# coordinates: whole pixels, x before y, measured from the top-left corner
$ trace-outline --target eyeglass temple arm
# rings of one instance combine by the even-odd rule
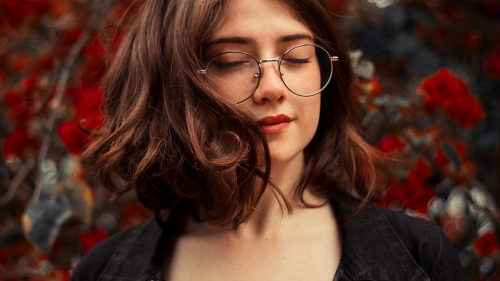
[[[338,61],[339,60],[338,56],[333,56],[329,58],[331,59],[329,60],[334,61]]]

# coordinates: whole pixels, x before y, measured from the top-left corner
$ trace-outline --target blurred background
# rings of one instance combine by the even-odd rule
[[[500,0],[329,0],[327,4],[351,48],[351,61],[357,77],[353,92],[364,105],[360,116],[367,140],[382,151],[399,160],[392,168],[394,179],[379,205],[428,220],[442,227],[455,246],[468,280],[500,280],[500,259],[498,239],[500,189]],[[135,225],[152,214],[136,201],[134,194],[126,194],[114,203],[95,178],[78,164],[79,156],[93,137],[83,131],[98,131],[104,121],[100,80],[110,64],[131,21],[139,13],[142,0],[0,0],[0,194],[0,280],[69,280],[69,269],[94,245],[115,232]]]

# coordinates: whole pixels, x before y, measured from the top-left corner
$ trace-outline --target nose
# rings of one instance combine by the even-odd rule
[[[288,95],[288,90],[285,86],[281,78],[281,75],[278,69],[278,61],[275,59],[261,61],[260,74],[260,79],[258,87],[253,95],[253,99],[258,103],[262,103],[266,102],[266,100],[272,103],[280,102],[286,99]]]

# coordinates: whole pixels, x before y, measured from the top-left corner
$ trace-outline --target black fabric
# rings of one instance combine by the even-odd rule
[[[335,195],[331,201],[341,227],[343,249],[339,266],[333,279],[334,281],[361,280],[411,280],[415,281],[424,280],[466,280],[453,246],[440,228],[427,221],[370,205],[366,206],[354,216],[361,202],[346,195]],[[152,218],[137,226],[116,234],[92,248],[79,263],[72,276],[72,281],[88,281],[97,280],[101,281],[118,280],[131,281],[162,280],[161,263],[161,251],[175,232],[175,225],[184,210],[173,210],[164,229],[158,226]]]

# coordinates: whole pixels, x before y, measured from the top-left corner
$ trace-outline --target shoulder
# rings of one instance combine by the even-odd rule
[[[399,275],[416,277],[414,280],[464,280],[462,269],[454,248],[452,244],[440,227],[426,220],[409,216],[402,213],[377,207],[369,204],[360,209],[360,202],[352,197],[341,196],[333,199],[343,231],[343,252],[343,257],[348,271],[357,278],[373,278],[377,280],[384,279],[379,276],[391,276],[393,280],[399,279]]]
[[[463,270],[457,257],[455,249],[451,242],[442,229],[442,228],[429,221],[419,218],[410,216],[403,213],[370,205],[366,211],[376,213],[384,218],[392,232],[395,233],[400,243],[404,245],[405,249],[413,259],[425,272],[429,276],[430,280],[460,280],[463,276]]]
[[[96,245],[86,253],[82,259],[78,263],[71,277],[71,281],[82,281],[99,280],[100,276],[107,270],[111,263],[115,262],[120,263],[122,262],[123,256],[118,254],[120,252],[124,252],[128,251],[132,244],[129,242],[132,240],[136,240],[143,232],[152,227],[155,223],[153,219],[149,219],[138,225],[114,234]]]

